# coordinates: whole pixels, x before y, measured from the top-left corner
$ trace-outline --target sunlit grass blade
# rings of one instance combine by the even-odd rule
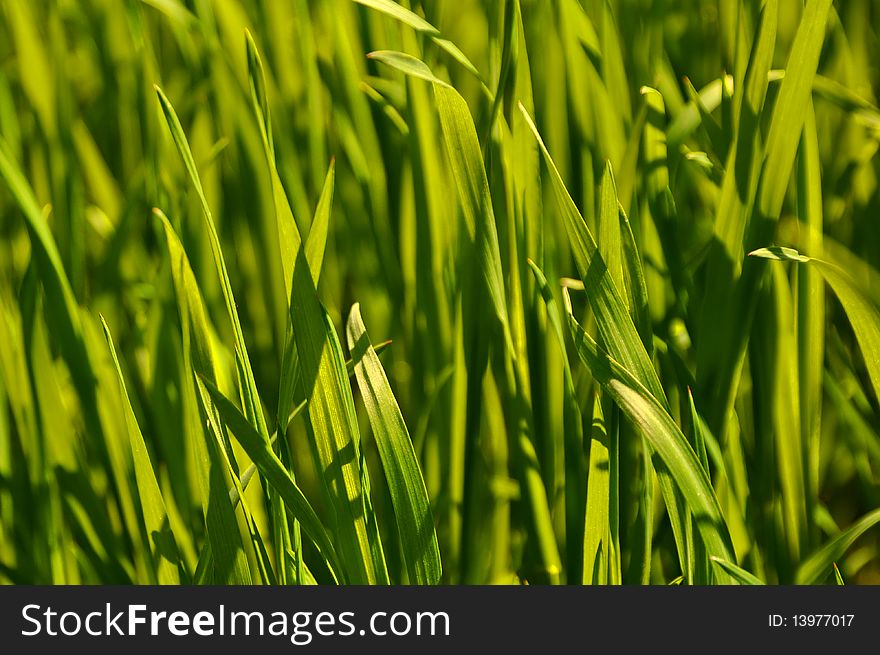
[[[221,434],[219,441],[208,435],[209,429],[203,424],[190,437],[190,443],[198,469],[196,473],[203,500],[203,511],[211,547],[213,568],[209,579],[216,583],[253,584],[257,572],[252,570],[255,560],[253,545],[248,538],[242,538],[250,531],[241,508],[231,503],[228,489],[233,486],[226,464],[231,446]],[[186,254],[167,217],[160,210],[154,210],[163,226],[167,244],[181,325],[185,369],[182,382],[190,403],[196,403],[195,381],[190,375],[200,375],[217,380],[217,365],[206,310]]]
[[[732,577],[738,584],[750,586],[758,585],[758,586],[766,584],[752,574],[733,563],[715,556],[712,556],[710,559],[713,564],[724,571]]]
[[[708,553],[730,561],[734,555],[728,530],[709,480],[692,448],[672,418],[657,399],[624,367],[599,348],[569,313],[569,327],[579,355],[597,380],[623,411],[641,430],[645,437],[656,450],[668,468],[694,517]],[[728,576],[720,575],[719,582],[725,582]]]
[[[422,474],[405,424],[383,368],[370,341],[361,317],[359,305],[355,304],[351,310],[347,330],[349,347],[353,360],[360,361],[355,367],[358,384],[364,399],[390,491],[402,543],[403,556],[411,582],[417,584],[438,584],[441,573],[440,558],[432,515]]]
[[[666,404],[666,398],[654,368],[640,339],[621,294],[611,277],[606,263],[599,252],[593,236],[571,197],[533,121],[521,105],[521,111],[526,119],[538,143],[550,174],[551,182],[565,228],[571,243],[572,253],[579,272],[586,288],[591,290],[588,297],[602,339],[609,352],[631,371],[662,404]]]
[[[441,37],[439,30],[417,15],[392,0],[353,0],[361,4],[383,13],[409,26],[418,32],[427,36],[439,47],[465,68],[479,79],[481,79],[480,73],[476,67],[459,48],[451,41]]]

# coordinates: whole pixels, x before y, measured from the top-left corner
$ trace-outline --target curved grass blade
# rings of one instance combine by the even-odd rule
[[[853,543],[868,530],[880,522],[880,508],[867,514],[858,520],[849,528],[820,548],[806,559],[798,569],[795,580],[795,584],[819,584],[827,577],[835,562],[840,560]]]
[[[453,42],[443,38],[438,29],[414,13],[403,7],[392,0],[353,0],[358,3],[385,14],[409,26],[418,32],[427,36],[439,47],[482,82],[481,76],[477,68]]]
[[[610,354],[629,370],[665,408],[667,402],[666,397],[653,366],[632,320],[620,290],[616,286],[592,234],[565,186],[564,182],[531,117],[521,104],[520,109],[537,141],[550,174],[553,189],[571,245],[572,254],[585,286],[589,290],[588,299],[596,319],[599,333]]]
[[[834,262],[806,256],[791,248],[773,246],[752,251],[749,256],[780,261],[790,261],[798,263],[810,263],[816,267],[837,296],[851,324],[861,350],[876,399],[880,400],[880,308],[868,293],[862,290],[846,270]]]

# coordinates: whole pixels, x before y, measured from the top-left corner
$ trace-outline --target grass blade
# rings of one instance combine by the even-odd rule
[[[347,332],[352,359],[359,362],[355,367],[358,384],[365,402],[391,496],[402,544],[403,556],[411,582],[420,585],[439,583],[441,572],[440,556],[428,497],[421,471],[416,458],[411,439],[383,368],[370,341],[361,317],[359,305],[355,303],[349,316]]]

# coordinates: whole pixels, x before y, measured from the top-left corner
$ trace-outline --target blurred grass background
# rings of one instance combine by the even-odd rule
[[[859,342],[844,307],[807,265],[742,262],[752,249],[781,242],[843,263],[877,318],[879,112],[877,108],[880,14],[871,0],[835,2],[828,13],[812,92],[789,131],[800,144],[793,169],[782,173],[782,211],[760,243],[750,231],[727,237],[718,221],[727,169],[750,165],[732,156],[735,144],[764,142],[803,11],[799,1],[776,2],[766,93],[750,123],[739,114],[764,2],[687,0],[401,0],[457,47],[458,58],[435,37],[352,0],[4,0],[0,9],[0,132],[7,169],[19,168],[50,233],[39,235],[8,172],[0,196],[0,578],[13,583],[148,582],[155,581],[122,398],[99,324],[99,313],[111,330],[131,402],[177,543],[181,581],[196,580],[206,538],[198,464],[188,443],[203,439],[197,406],[192,405],[169,254],[154,206],[167,214],[188,255],[215,334],[220,387],[235,396],[234,336],[197,199],[169,134],[152,85],[159,84],[180,116],[216,223],[256,384],[267,416],[277,412],[289,313],[272,189],[251,97],[245,31],[252,33],[266,70],[275,159],[300,232],[308,234],[332,161],[335,168],[334,196],[318,292],[339,335],[357,301],[375,343],[392,340],[380,356],[414,444],[431,504],[446,583],[582,582],[588,549],[600,549],[618,573],[594,581],[653,582],[702,581],[688,572],[643,440],[598,387],[571,347],[561,350],[525,258],[538,262],[559,298],[558,278],[579,276],[552,188],[517,106],[521,101],[534,119],[564,181],[609,262],[599,224],[600,182],[610,161],[620,206],[628,215],[644,273],[654,363],[674,417],[690,437],[697,411],[706,421],[711,477],[741,566],[767,582],[793,582],[808,557],[880,505],[880,408],[870,380],[875,355]],[[513,339],[527,388],[505,358],[503,331],[482,286],[429,84],[365,57],[376,50],[403,51],[420,58],[467,99],[480,142],[493,204]],[[389,490],[372,439],[363,448],[391,581],[407,581]],[[310,454],[308,420],[296,418],[285,434],[295,480],[329,527],[334,523]],[[879,537],[863,530],[831,554],[847,582],[880,583]],[[47,277],[45,241],[53,242],[75,304],[82,340],[70,344],[60,297]],[[266,485],[251,484],[245,496],[266,544],[276,541]],[[606,480],[596,462],[598,408],[618,466]],[[606,485],[603,515],[610,536],[590,536],[589,489]],[[302,555],[320,581],[330,580],[307,539]],[[595,333],[583,295],[573,290],[574,314]],[[667,144],[659,164],[648,149],[654,137]],[[355,393],[362,434],[369,435],[367,414]],[[550,527],[552,556],[537,524]],[[668,184],[675,212],[659,200]],[[250,460],[235,446],[242,471]]]

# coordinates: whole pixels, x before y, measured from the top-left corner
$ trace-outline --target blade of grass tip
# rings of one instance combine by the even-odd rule
[[[335,182],[335,159],[333,159],[327,172],[322,191],[306,242],[306,257],[316,288],[320,277],[330,220]],[[276,424],[276,432],[284,433],[289,423],[288,415],[290,407],[297,399],[296,385],[300,373],[294,338],[291,332],[291,325],[289,321],[282,360],[281,376]],[[295,520],[291,527],[292,537],[285,528],[280,536],[282,543],[280,547],[294,552],[296,562],[302,563],[299,526]],[[293,468],[286,463],[286,457],[282,457],[282,461],[293,477]],[[284,441],[279,446],[279,453],[284,455]],[[292,542],[289,549],[286,543],[291,538]],[[294,576],[299,580],[301,571]],[[254,48],[253,58],[258,57]],[[248,42],[251,50],[252,41]],[[287,522],[281,519],[282,524]]]
[[[804,585],[819,584],[827,577],[835,562],[840,560],[857,539],[862,536],[865,532],[880,522],[880,509],[868,513],[858,520],[849,528],[818,549],[800,565],[795,578],[795,584]]]
[[[309,269],[312,273],[316,288],[319,282],[328,235],[330,219],[332,211],[335,183],[335,157],[330,163],[315,212],[306,241],[305,250]]]
[[[353,0],[357,3],[383,13],[408,26],[415,30],[428,36],[437,36],[440,34],[439,30],[422,18],[413,12],[403,7],[392,0]]]
[[[383,368],[371,344],[361,317],[359,304],[355,303],[350,312],[347,331],[349,347],[353,360],[360,360],[355,369],[358,384],[364,400],[390,492],[402,544],[402,553],[411,583],[422,584],[438,584],[441,576],[441,563],[432,514],[426,488],[407,428]]]
[[[716,556],[712,556],[710,559],[712,563],[732,577],[739,585],[756,586],[763,586],[765,583],[751,573],[732,563]]]
[[[353,0],[358,3],[385,14],[427,36],[441,49],[449,55],[463,67],[475,76],[482,84],[485,94],[492,96],[476,67],[460,49],[455,43],[442,37],[438,29],[413,12],[390,0]]]
[[[120,387],[121,397],[133,460],[139,498],[156,577],[159,584],[180,584],[179,574],[180,558],[175,538],[170,525],[166,508],[142,434],[130,402],[125,382],[109,328],[103,316],[100,320],[112,359],[116,369]]]
[[[510,328],[496,223],[483,157],[473,120],[466,102],[456,90],[436,77],[424,62],[403,53],[384,51],[367,55],[404,73],[432,82],[447,152],[468,234],[474,242],[479,254],[481,269],[494,309],[503,329],[506,345],[514,361],[516,356]]]
[[[249,359],[232,288],[213,217],[206,198],[192,153],[179,119],[171,103],[158,85],[153,85],[173,140],[201,204],[204,221],[208,234],[214,261],[234,335],[236,367],[239,378],[242,400],[246,415],[264,437],[268,440],[268,432]]]
[[[845,586],[845,583],[843,579],[839,569],[836,563],[833,563],[834,574],[835,576],[835,581],[838,586]]]
[[[220,415],[266,481],[276,490],[293,516],[297,518],[306,534],[312,539],[321,554],[326,560],[337,579],[342,580],[340,576],[343,569],[332,540],[312,507],[281,462],[241,413],[207,378],[199,377],[199,382],[211,397]]]
[[[697,412],[692,393],[688,386],[688,405],[690,412],[690,421],[693,441],[692,445],[706,474],[710,475],[709,463],[706,445],[706,439],[703,424]],[[693,517],[687,516],[688,526],[691,530],[691,535],[695,537],[693,543],[691,570],[693,574],[693,584],[711,584],[710,566],[706,557],[705,548],[698,535],[693,535],[692,530],[694,526]]]
[[[335,157],[330,163],[316,210],[305,245],[306,259],[316,287],[319,282],[327,239],[335,185]],[[281,407],[286,411],[290,399],[294,398],[296,380],[298,379],[298,368],[293,347],[292,335],[288,335],[289,349],[285,350],[282,366],[282,383],[279,390],[284,395],[279,399],[279,418],[285,415],[280,412]],[[293,550],[297,568],[296,580],[300,582],[305,571],[301,547],[300,526],[296,520],[292,526],[293,538]],[[286,466],[294,480],[292,466]],[[280,422],[277,429],[281,430]]]
[[[285,297],[290,300],[296,253],[301,241],[300,235],[287,199],[276,165],[270,113],[264,73],[259,53],[250,32],[245,31],[248,62],[248,69],[253,110],[258,123],[266,157],[268,163],[276,216],[276,226],[285,284]]]
[[[570,331],[579,355],[597,380],[632,422],[641,429],[642,433],[667,466],[695,519],[709,554],[732,561],[733,549],[728,530],[710,482],[691,446],[662,404],[624,367],[597,346],[595,341],[583,329],[570,312],[568,318]],[[726,583],[728,576],[721,575],[718,582]]]

